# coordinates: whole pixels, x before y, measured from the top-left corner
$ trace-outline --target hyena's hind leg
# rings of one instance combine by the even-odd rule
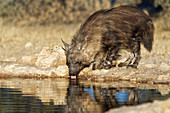
[[[141,58],[140,53],[140,42],[138,42],[134,45],[133,50],[134,55],[135,59],[134,62],[130,65],[127,66],[129,67],[137,68],[137,67]]]
[[[129,52],[129,56],[126,60],[125,62],[120,62],[122,63],[118,64],[118,67],[122,67],[127,66],[128,67],[132,62],[135,56],[135,54],[133,52],[129,51],[127,52]]]
[[[140,55],[140,41],[136,41],[132,43],[130,48],[128,52],[129,52],[129,56],[127,60],[126,61],[119,64],[118,66],[121,67],[125,66],[130,67],[137,68],[138,65],[141,58]]]

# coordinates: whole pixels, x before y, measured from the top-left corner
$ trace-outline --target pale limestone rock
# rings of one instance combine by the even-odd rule
[[[15,62],[17,59],[15,57],[11,57],[6,59],[5,60],[5,61],[10,62]]]
[[[35,64],[37,60],[37,56],[35,55],[28,55],[24,56],[18,59],[16,62],[22,64],[35,65]]]
[[[159,67],[160,70],[165,71],[170,71],[170,64],[168,64],[164,62],[162,62]]]
[[[68,69],[67,65],[62,65],[58,66],[55,70],[52,71],[58,76],[64,76],[68,75],[69,71],[68,73]]]
[[[65,65],[61,65],[57,67],[49,68],[48,69],[38,68],[34,66],[25,65],[17,64],[13,63],[15,64],[9,64],[4,66],[0,66],[1,75],[2,74],[13,75],[15,76],[22,75],[20,76],[25,75],[30,75],[28,76],[37,75],[41,75],[52,76],[52,74],[54,74],[61,77],[62,76],[67,76],[68,74],[68,67]]]
[[[159,75],[158,80],[163,81],[164,80],[165,81],[169,79],[170,79],[170,78],[168,74],[166,75]]]
[[[162,95],[168,95],[170,92],[170,88],[164,87],[160,88],[158,88],[158,90],[161,94]]]
[[[38,55],[26,55],[20,58],[15,62],[10,62],[5,63],[5,62],[0,65],[1,67],[0,68],[1,74],[16,75],[43,75],[50,76],[54,74],[60,76],[64,76],[68,75],[68,68],[65,64],[66,60],[64,50],[60,47],[62,46],[54,46],[53,48],[45,47],[43,49]],[[4,66],[1,66],[2,64]]]
[[[12,75],[16,75],[14,76],[19,75],[31,75],[29,76],[34,75],[38,75],[36,74],[40,75],[44,75],[51,76],[51,72],[53,72],[51,70],[47,70],[39,69],[33,66],[24,65],[16,64],[9,64],[7,65],[3,67],[2,67],[1,71],[2,69],[1,73],[3,74]]]
[[[57,65],[57,66],[61,65],[65,65],[66,63],[66,59],[65,52],[62,48],[61,46],[56,45],[54,46],[53,47],[53,51],[60,53],[59,54],[59,59]]]
[[[87,75],[88,73],[89,72],[93,70],[89,68],[85,68],[81,71],[80,71],[79,75]]]
[[[18,63],[21,64],[25,64],[32,65],[36,66],[40,68],[45,68],[56,67],[60,65],[64,65],[66,64],[66,60],[65,53],[61,46],[56,45],[51,48],[47,47],[44,47],[42,51],[40,53],[31,55],[27,55],[23,56],[15,61]]]
[[[55,51],[52,51],[54,50],[49,48],[49,47],[44,47],[43,50],[36,56],[38,57],[36,63],[34,64],[38,67],[43,68],[55,67],[57,65],[59,58],[59,53]]]

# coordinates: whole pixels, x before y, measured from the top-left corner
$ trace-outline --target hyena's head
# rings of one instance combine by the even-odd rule
[[[75,76],[76,79],[76,77],[79,73],[80,71],[86,67],[87,67],[92,63],[87,59],[89,59],[87,54],[85,53],[83,48],[85,45],[85,43],[79,44],[70,45],[65,42],[62,39],[63,45],[64,43],[65,48],[62,48],[65,50],[66,58],[66,63],[69,69],[69,75],[72,76],[70,77]]]

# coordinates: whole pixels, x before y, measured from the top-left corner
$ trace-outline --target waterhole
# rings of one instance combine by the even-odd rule
[[[169,89],[170,89],[168,85],[164,85],[158,84],[154,85],[144,84],[138,84],[127,82],[114,82],[116,81],[108,82],[101,82],[79,81],[69,81],[69,79],[61,78],[63,79],[28,79],[14,78],[12,79],[0,79],[0,112],[5,113],[9,113],[18,112],[16,113],[25,112],[36,112],[43,113],[47,112],[56,113],[78,113],[91,112],[102,113],[109,110],[109,109],[116,108],[123,106],[132,106],[149,102],[156,100],[164,100],[170,97]]]

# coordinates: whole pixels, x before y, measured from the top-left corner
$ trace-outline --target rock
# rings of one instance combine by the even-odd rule
[[[61,46],[56,45],[54,46],[53,47],[53,51],[60,53],[59,54],[59,59],[57,65],[57,66],[61,65],[65,65],[66,63],[66,59],[65,52],[62,48]]]
[[[165,71],[170,71],[170,65],[164,62],[162,62],[159,67],[160,70]]]
[[[56,77],[56,75],[61,77],[62,76],[67,76],[68,74],[68,67],[65,65],[61,65],[56,68],[56,67],[46,69],[40,68],[38,68],[34,66],[25,65],[13,63],[14,64],[10,63],[12,64],[4,64],[4,66],[0,66],[0,73],[3,74],[11,75],[16,76],[27,76],[31,77],[29,76],[40,75],[49,76],[53,76],[53,73]]]
[[[60,65],[64,65],[66,64],[66,60],[65,53],[61,46],[56,45],[51,48],[47,47],[44,47],[42,51],[37,55],[33,54],[34,55],[27,55],[23,56],[15,61],[18,63],[21,64],[25,64],[32,65],[36,66],[40,68],[45,68],[56,67]]]
[[[17,59],[15,57],[11,57],[6,59],[5,60],[5,61],[10,62],[15,62]]]
[[[35,65],[35,64],[37,60],[37,56],[35,55],[28,55],[24,56],[18,59],[16,62],[22,64]]]
[[[170,88],[164,87],[160,88],[158,88],[158,90],[161,94],[162,95],[164,96],[169,94],[170,92]]]
[[[161,81],[167,81],[169,79],[170,81],[170,78],[168,74],[166,75],[159,75],[158,80]]]
[[[50,49],[49,47],[44,47],[43,50],[36,56],[38,57],[36,63],[34,64],[38,67],[43,68],[56,67],[57,64],[59,60],[59,53],[58,52],[53,50],[54,49]]]
[[[91,72],[93,70],[91,68],[87,67],[85,68],[81,71],[80,71],[79,75],[88,75],[88,72]]]
[[[36,75],[42,75],[51,76],[52,71],[51,70],[47,70],[39,69],[34,66],[23,65],[17,64],[13,63],[15,64],[9,64],[4,67],[3,68],[1,72],[3,74],[11,75],[16,76],[21,75],[19,76],[25,75],[23,76],[27,75],[31,76]]]
[[[58,66],[55,70],[52,71],[58,76],[65,76],[69,75],[68,69],[67,65],[62,65]]]
[[[29,49],[34,46],[33,45],[31,42],[27,42],[25,45],[25,48]]]

